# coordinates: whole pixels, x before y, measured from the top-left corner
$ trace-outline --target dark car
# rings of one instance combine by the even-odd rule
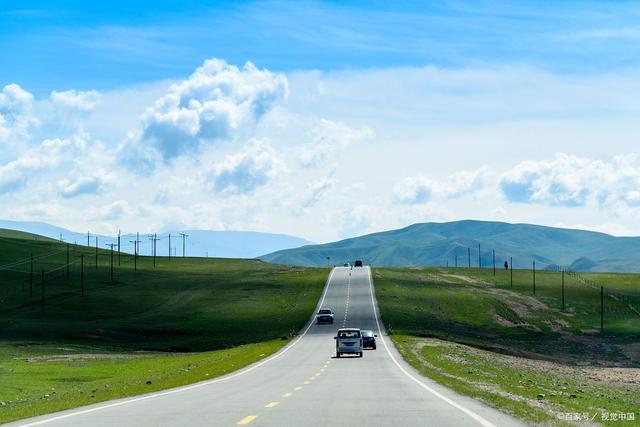
[[[377,346],[376,345],[376,339],[377,335],[372,332],[374,331],[368,330],[362,330],[361,332],[363,344],[363,348],[367,348],[375,350]]]
[[[334,322],[334,315],[331,309],[327,308],[321,308],[318,312],[316,316],[316,320],[317,324],[326,323],[333,324]]]
[[[363,267],[363,261],[359,259],[357,261],[356,259],[354,266],[357,267]]]

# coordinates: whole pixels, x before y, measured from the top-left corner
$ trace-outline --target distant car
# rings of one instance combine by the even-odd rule
[[[318,311],[318,312],[316,316],[316,320],[317,324],[327,323],[332,324],[334,323],[334,315],[331,309],[327,308],[323,308]]]
[[[342,266],[346,267],[350,267],[350,264],[348,263],[344,263],[344,265]]]
[[[363,267],[363,261],[359,259],[355,261],[354,266],[357,267]]]
[[[337,336],[333,338],[336,340],[336,357],[340,358],[342,355],[349,354],[355,354],[359,357],[362,357],[363,353],[363,342],[360,329],[354,328],[344,328],[338,330]]]
[[[376,339],[377,335],[372,332],[374,331],[368,330],[362,330],[361,332],[363,344],[363,348],[365,349],[369,348],[375,350],[377,347],[376,343]]]

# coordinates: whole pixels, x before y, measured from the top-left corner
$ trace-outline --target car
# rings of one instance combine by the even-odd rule
[[[348,263],[344,263],[344,265],[342,266],[346,267],[350,267],[350,264]]]
[[[354,266],[357,267],[363,267],[363,261],[359,259],[357,260],[355,260]]]
[[[377,336],[378,335],[374,334],[372,330],[361,330],[362,339],[363,343],[363,348],[365,349],[369,348],[375,350],[377,347],[376,340]]]
[[[354,328],[343,328],[338,330],[337,334],[334,338],[336,341],[336,357],[339,358],[346,354],[354,354],[361,358],[363,354],[363,342],[360,329]]]
[[[317,324],[327,323],[332,324],[334,323],[334,316],[333,311],[329,308],[322,308],[317,312],[316,319]]]

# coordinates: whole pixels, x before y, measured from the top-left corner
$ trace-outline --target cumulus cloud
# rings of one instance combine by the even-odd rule
[[[72,179],[65,179],[59,182],[58,184],[60,195],[65,198],[71,198],[86,194],[98,194],[103,192],[105,184],[106,178],[104,174],[95,174],[97,175],[82,176]]]
[[[334,186],[336,181],[335,179],[328,177],[312,182],[308,185],[304,200],[302,204],[305,207],[311,207],[315,205],[326,197]]]
[[[418,204],[427,202],[430,198],[437,184],[436,182],[422,175],[417,175],[419,176],[408,177],[399,182],[394,188],[394,196],[399,203],[406,204]]]
[[[631,207],[640,206],[640,164],[638,155],[617,155],[610,161],[597,160],[559,153],[553,159],[522,162],[502,175],[500,186],[505,197],[511,202],[530,203],[560,206],[576,207],[591,204],[612,207],[619,205]]]
[[[63,139],[60,138],[44,140],[38,147],[28,150],[16,159],[1,166],[0,167],[0,194],[14,191],[23,187],[36,173],[49,168],[54,168],[66,161],[71,161],[75,159],[85,150],[87,135],[75,135],[74,137]]]
[[[145,171],[151,171],[158,163],[165,163],[176,157],[197,152],[202,144],[250,135],[258,121],[280,100],[288,95],[288,84],[285,76],[256,68],[252,63],[248,62],[241,68],[217,59],[208,59],[189,78],[171,86],[166,94],[156,101],[155,105],[147,109],[141,118],[138,128],[129,134],[122,148],[122,153],[125,159],[134,161]]]
[[[84,91],[68,90],[59,92],[54,90],[51,94],[51,100],[55,106],[75,110],[87,112],[93,110],[100,101],[101,95],[98,91],[93,90],[89,91]]]
[[[8,141],[12,139],[25,137],[29,127],[38,122],[31,114],[34,99],[32,94],[26,91],[16,84],[10,84],[5,86],[0,93],[0,142]]]
[[[419,204],[428,202],[432,197],[436,197],[440,199],[450,199],[463,196],[481,188],[485,185],[486,177],[489,172],[485,168],[481,168],[475,171],[462,171],[451,174],[443,180],[434,180],[420,174],[415,176],[411,176],[404,179],[397,183],[394,188],[394,196],[397,202],[404,204]]]
[[[213,172],[211,176],[211,183],[214,191],[227,194],[248,193],[265,184],[279,173],[284,170],[284,166],[278,155],[266,142],[257,140],[251,140],[245,150],[235,154],[226,156],[224,160],[214,165]]]
[[[311,133],[311,141],[299,148],[298,152],[301,165],[304,167],[312,167],[322,164],[338,152],[353,143],[374,137],[374,132],[370,129],[366,127],[355,129],[350,127],[343,123],[325,119],[321,119],[319,125]]]

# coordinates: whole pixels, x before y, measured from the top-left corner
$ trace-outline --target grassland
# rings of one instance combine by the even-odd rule
[[[638,421],[610,421],[601,419],[609,413],[635,413],[636,419],[640,417],[640,318],[621,302],[607,297],[604,334],[600,332],[599,304],[601,294],[572,277],[565,277],[565,309],[561,310],[561,277],[559,272],[537,272],[535,298],[533,294],[531,271],[514,271],[514,286],[512,291],[509,272],[497,272],[460,269],[421,268],[417,269],[374,269],[377,296],[384,322],[401,353],[415,367],[426,375],[464,394],[470,395],[534,423],[563,425],[565,414],[590,414],[596,422],[604,424],[637,425]],[[616,280],[618,275],[598,275],[597,280],[610,288],[623,289],[628,293],[640,293],[640,276],[627,277],[622,281]]]
[[[277,351],[303,326],[316,303],[326,278],[326,270],[282,267],[251,260],[185,258],[157,258],[155,268],[151,257],[139,258],[135,271],[133,256],[114,257],[114,274],[111,280],[111,252],[99,249],[97,268],[95,261],[95,249],[70,245],[69,250],[69,280],[66,272],[67,246],[58,242],[28,235],[0,234],[0,365],[0,422],[124,396],[156,390],[214,377],[232,371]],[[42,313],[41,271],[45,270],[44,313]],[[80,255],[84,256],[84,276],[80,270]],[[31,254],[34,258],[34,274],[31,276]],[[80,278],[84,277],[84,296]]]

